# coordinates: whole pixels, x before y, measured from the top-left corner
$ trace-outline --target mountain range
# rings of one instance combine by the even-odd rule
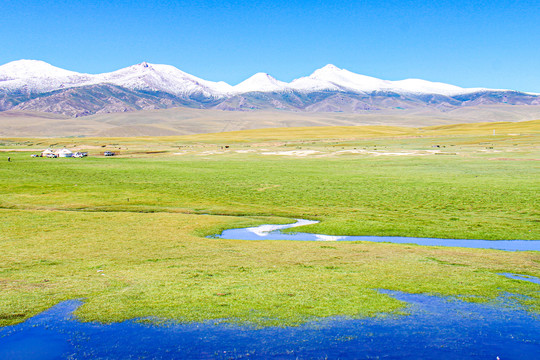
[[[428,109],[443,112],[470,106],[483,105],[540,105],[540,95],[510,90],[479,88],[463,88],[453,85],[417,79],[390,81],[358,74],[330,65],[314,71],[311,75],[288,82],[280,81],[265,73],[258,73],[234,86],[221,82],[208,81],[189,74],[169,65],[150,64],[145,62],[112,72],[100,74],[86,74],[65,70],[38,60],[18,60],[0,66],[0,111],[18,110],[48,112],[76,117],[96,114],[181,107],[235,111],[282,110],[298,112],[327,112],[368,113],[386,110],[415,110]]]

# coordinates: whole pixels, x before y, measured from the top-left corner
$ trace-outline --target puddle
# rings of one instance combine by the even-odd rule
[[[440,358],[463,359],[477,358],[484,359],[536,359],[540,351],[540,322],[538,316],[526,311],[508,297],[486,304],[467,303],[457,299],[380,290],[390,296],[409,303],[408,316],[381,316],[363,319],[331,318],[314,321],[295,327],[271,327],[259,329],[249,326],[228,325],[211,322],[188,324],[168,323],[158,326],[129,321],[111,324],[81,323],[70,315],[82,303],[78,301],[66,301],[16,326],[0,328],[0,359],[139,359],[143,358],[158,359],[371,359],[433,359]]]
[[[285,240],[308,241],[355,241],[386,242],[404,244],[414,244],[428,246],[462,247],[469,248],[495,249],[509,251],[540,251],[540,240],[478,240],[423,238],[384,236],[335,236],[318,234],[302,233],[282,233],[279,230],[317,223],[317,221],[304,220],[298,219],[296,223],[285,225],[262,225],[258,227],[224,230],[222,234],[214,237],[225,239],[252,240]]]

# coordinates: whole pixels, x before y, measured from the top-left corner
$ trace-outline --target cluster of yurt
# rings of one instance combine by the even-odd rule
[[[71,157],[73,156],[73,152],[66,148],[62,148],[62,149],[55,150],[49,149],[44,150],[41,154],[41,157]]]

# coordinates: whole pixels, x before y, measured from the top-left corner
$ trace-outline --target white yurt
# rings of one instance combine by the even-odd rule
[[[42,157],[46,157],[52,155],[54,155],[54,153],[51,149],[47,149],[43,151],[42,151],[41,155]]]
[[[59,157],[71,157],[73,156],[73,152],[66,148],[64,148],[56,151],[55,154]]]

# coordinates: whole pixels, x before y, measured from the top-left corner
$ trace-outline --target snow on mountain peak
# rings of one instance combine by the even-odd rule
[[[332,64],[328,64],[326,65],[320,69],[316,70],[317,71],[322,71],[329,72],[343,70],[338,67]]]
[[[59,68],[40,60],[28,60],[24,59],[10,62],[1,66],[0,67],[0,75],[5,75],[11,79],[23,79],[35,77],[43,78],[48,77],[70,76],[83,75],[76,72],[66,70]]]
[[[64,88],[76,86],[81,83],[89,80],[93,75],[79,73],[62,69],[39,60],[18,60],[0,66],[0,89],[5,89],[9,91],[17,90],[27,93],[38,93],[52,91]]]
[[[295,90],[307,92],[312,91],[349,91],[363,93],[369,93],[377,91],[386,91],[402,93],[427,94],[437,94],[450,96],[484,90],[486,89],[475,88],[467,89],[448,84],[417,79],[410,79],[395,81],[384,80],[351,72],[345,69],[339,68],[331,64],[329,64],[319,69],[314,71],[310,76],[297,79],[290,84]]]
[[[310,76],[297,79],[291,82],[291,87],[299,91],[347,91],[360,92],[371,91],[387,85],[385,81],[371,77],[366,76],[353,73],[345,69],[341,69],[334,65],[329,64],[319,69],[314,71]]]
[[[344,70],[337,67],[337,66],[330,64],[327,65],[314,71],[308,78],[326,80],[331,80],[337,76],[341,73],[343,73]]]
[[[266,73],[259,72],[242,82],[233,87],[233,93],[260,92],[269,92],[286,91],[288,88],[288,84],[284,82],[278,80]]]
[[[215,82],[204,80],[184,72],[171,65],[155,64],[151,64],[144,62],[139,64],[108,73],[96,75],[95,83],[109,83],[135,90],[163,91],[176,95],[184,95],[201,94],[208,97],[223,97],[231,87],[231,86],[223,82]]]
[[[18,60],[0,66],[0,90],[17,91],[28,93],[42,93],[66,88],[100,84],[112,84],[135,90],[157,91],[169,93],[178,96],[202,96],[212,98],[220,98],[236,94],[251,92],[284,92],[297,91],[301,92],[328,91],[363,93],[370,93],[378,91],[386,91],[399,93],[436,94],[451,96],[479,91],[490,91],[490,89],[478,88],[467,89],[448,84],[417,79],[410,79],[395,81],[383,80],[373,77],[357,74],[330,64],[314,71],[311,75],[296,79],[289,83],[278,80],[266,73],[257,73],[233,87],[222,81],[216,82],[208,81],[186,73],[171,65],[152,64],[144,62],[115,71],[96,75],[78,73],[62,69],[39,60]]]

